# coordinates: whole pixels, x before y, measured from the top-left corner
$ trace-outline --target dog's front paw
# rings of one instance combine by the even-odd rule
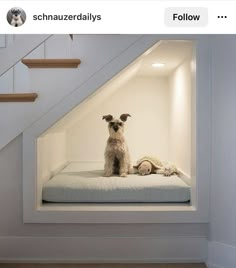
[[[105,172],[104,175],[104,177],[111,177],[112,175],[113,174],[109,172]]]
[[[127,173],[121,173],[120,176],[123,177],[127,177]]]
[[[129,174],[135,174],[136,172],[136,170],[132,167],[130,167],[128,171]]]

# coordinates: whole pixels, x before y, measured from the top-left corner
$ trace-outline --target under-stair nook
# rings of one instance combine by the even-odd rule
[[[209,103],[208,92],[203,90],[207,82],[206,75],[207,64],[205,58],[207,44],[203,37],[196,40],[176,37],[166,38],[158,36],[144,36],[128,38],[100,39],[95,36],[88,37],[78,36],[78,46],[73,56],[76,62],[74,68],[67,70],[69,60],[65,61],[66,65],[57,66],[60,59],[51,61],[52,57],[40,61],[35,56],[23,61],[29,68],[30,75],[34,80],[34,88],[42,87],[46,90],[57,90],[60,100],[23,133],[24,176],[24,222],[165,222],[174,223],[206,221],[207,207],[203,203],[207,193],[207,181],[203,182],[209,169],[203,168],[206,164],[200,156],[202,146],[208,146],[208,140],[204,143],[198,143],[203,134],[207,137],[207,129],[200,119],[207,118],[207,106],[199,107],[200,103]],[[130,174],[127,178],[103,178],[104,152],[108,132],[106,123],[102,119],[103,115],[111,113],[116,117],[125,112],[132,114],[125,126],[125,135],[129,147],[133,166],[144,155],[158,157],[164,163],[174,163],[179,173],[169,177],[155,174],[144,176]],[[74,88],[64,99],[60,93],[69,84]],[[97,39],[97,47],[88,47],[88,38]],[[91,188],[81,185],[95,181]],[[38,100],[45,97],[43,92]],[[93,68],[95,72],[91,75]]]
[[[188,206],[191,202],[191,176],[192,172],[191,159],[195,153],[192,147],[192,129],[195,119],[192,109],[194,76],[190,66],[193,64],[194,44],[191,40],[162,40],[143,54],[63,118],[39,137],[37,143],[37,179],[42,185],[42,198],[43,202],[66,203],[135,203],[139,204],[146,203],[181,203]],[[117,176],[104,178],[104,151],[108,134],[106,123],[102,122],[103,115],[111,113],[118,118],[120,114],[128,111],[131,115],[125,124],[125,136],[130,152],[132,167],[140,158],[145,157],[158,161],[164,166],[175,165],[178,172],[165,176],[157,171],[142,177],[138,172],[137,168],[133,168],[133,172],[125,178]]]

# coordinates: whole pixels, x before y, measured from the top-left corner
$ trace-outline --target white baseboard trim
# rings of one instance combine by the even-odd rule
[[[204,237],[183,237],[178,237],[0,237],[0,262],[63,262],[68,263],[72,262],[89,263],[114,263],[118,262],[129,263],[140,262],[138,263],[185,262],[205,262],[207,255],[207,239]]]
[[[213,241],[212,241],[208,243],[208,254],[207,267],[210,268],[235,268],[236,266],[236,247],[234,246],[229,245]]]
[[[211,264],[207,263],[206,266],[207,264],[207,268],[224,268],[213,264]]]

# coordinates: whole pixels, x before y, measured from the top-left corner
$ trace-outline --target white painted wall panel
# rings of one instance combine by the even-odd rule
[[[28,68],[23,64],[20,62],[14,66],[14,92],[19,93],[30,92],[30,72]]]
[[[74,47],[74,49],[77,49],[78,43],[73,41],[73,43],[69,35],[54,35],[53,37],[48,40],[45,44],[45,57],[48,58],[71,58],[73,57],[71,52],[72,44]]]
[[[212,101],[212,165],[211,192],[210,232],[211,240],[230,245],[236,246],[236,208],[235,204],[236,194],[236,181],[235,168],[236,152],[235,148],[236,126],[236,122],[235,118],[236,112],[236,107],[235,103],[236,97],[236,92],[235,88],[236,82],[236,77],[235,73],[236,65],[236,36],[219,36],[215,37],[212,37],[211,44],[213,49],[212,52],[212,92],[213,96]]]
[[[169,149],[168,144],[169,95],[167,79],[163,78],[144,78],[139,77],[131,79],[128,83],[120,86],[113,84],[102,89],[107,92],[111,91],[115,92],[111,96],[104,93],[104,99],[96,102],[96,95],[93,104],[88,103],[90,111],[84,118],[78,121],[69,129],[67,138],[68,142],[68,160],[77,161],[104,161],[104,151],[108,134],[107,123],[102,119],[102,115],[111,114],[117,118],[123,113],[130,113],[132,117],[128,119],[125,125],[125,134],[132,159],[135,163],[141,157],[147,155],[159,156],[163,160],[168,160],[168,153]],[[116,87],[116,90],[114,91],[112,87]],[[79,112],[83,113],[83,110]],[[87,109],[88,107],[83,108]]]
[[[14,91],[18,93],[27,92],[35,92],[35,89],[31,82],[32,82],[30,69],[26,66],[20,62],[16,64],[14,68]],[[42,44],[28,55],[24,58],[31,59],[39,59],[44,58],[45,53],[44,52],[44,44]]]
[[[66,137],[64,132],[59,132],[57,133],[53,133],[45,135],[37,140],[38,155],[37,160],[37,167],[38,187],[38,191],[41,192],[42,190],[43,184],[48,180],[57,172],[66,165],[67,162],[66,157]],[[40,194],[37,198],[41,198]]]
[[[8,34],[7,36],[6,34],[6,47],[7,47],[12,44],[13,44],[15,39],[16,35],[12,34]],[[17,43],[16,44],[17,46]]]
[[[11,69],[1,76],[0,77],[0,93],[12,93],[13,91],[13,70]]]
[[[46,178],[47,180],[52,176],[52,172],[56,171],[59,168],[66,163],[66,140],[65,133],[61,132],[59,133],[54,133],[46,135],[38,139],[37,143],[37,147],[39,151],[37,162],[38,170],[38,177],[44,179]]]
[[[0,48],[4,48],[6,44],[6,36],[2,34],[1,36],[0,34]]]
[[[169,135],[169,150],[170,160],[174,163],[183,171],[190,177],[191,177],[191,124],[191,119],[192,109],[191,105],[192,95],[192,84],[191,77],[192,79],[191,66],[191,58],[183,62],[174,72],[171,76],[169,80],[170,86],[170,102]]]

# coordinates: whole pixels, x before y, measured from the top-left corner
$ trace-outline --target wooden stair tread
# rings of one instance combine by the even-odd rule
[[[77,68],[81,61],[80,59],[23,59],[20,61],[24,64],[29,68]]]
[[[9,93],[5,94],[0,94],[0,102],[34,102],[38,95],[37,93]]]

